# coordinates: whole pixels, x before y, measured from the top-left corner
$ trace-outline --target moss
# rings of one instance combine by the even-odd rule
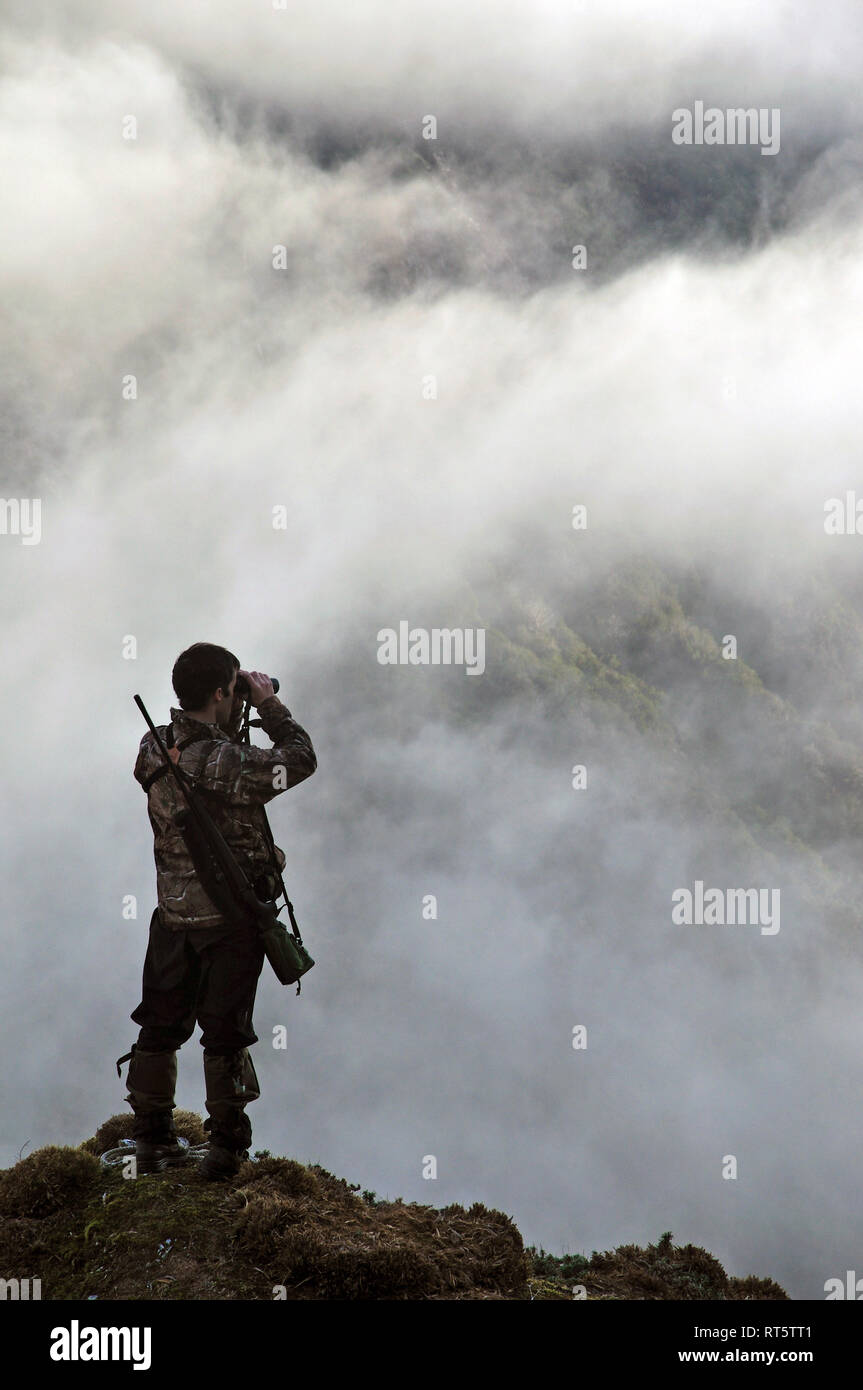
[[[751,1276],[742,1279],[728,1276],[717,1259],[702,1248],[691,1245],[673,1246],[672,1232],[665,1232],[656,1243],[643,1248],[633,1245],[622,1245],[612,1251],[594,1252],[589,1260],[583,1256],[551,1256],[532,1247],[528,1250],[533,1276],[530,1281],[531,1296],[536,1299],[573,1297],[573,1285],[583,1286],[587,1299],[688,1300],[726,1301],[740,1299],[779,1300],[789,1297],[775,1281]]]
[[[480,1202],[436,1208],[399,1199],[387,1202],[320,1167],[262,1152],[259,1160],[246,1162],[228,1183],[206,1183],[194,1164],[162,1174],[124,1178],[122,1167],[103,1167],[93,1153],[105,1139],[114,1148],[130,1122],[128,1116],[113,1116],[78,1148],[49,1146],[0,1174],[0,1278],[40,1277],[43,1300],[188,1300],[286,1299],[572,1300],[572,1285],[583,1284],[590,1299],[742,1299],[787,1297],[774,1280],[727,1277],[715,1257],[695,1246],[673,1247],[670,1231],[645,1250],[629,1244],[611,1252],[556,1257],[525,1247],[512,1218]],[[201,1134],[199,1116],[187,1113],[179,1124],[193,1141]]]
[[[113,1116],[78,1148],[40,1150],[1,1176],[9,1213],[0,1223],[0,1277],[21,1277],[35,1260],[32,1276],[41,1278],[43,1300],[100,1299],[184,1300],[270,1299],[281,1285],[289,1298],[526,1297],[527,1264],[520,1235],[508,1217],[477,1204],[468,1212],[456,1207],[447,1214],[399,1200],[366,1202],[354,1185],[319,1166],[267,1155],[244,1164],[229,1183],[206,1183],[194,1164],[157,1175],[124,1178],[122,1167],[102,1167],[93,1152],[103,1143],[114,1148],[129,1128],[128,1116]],[[184,1127],[194,1139],[201,1119],[193,1115]]]
[[[42,1218],[73,1204],[89,1191],[98,1178],[101,1167],[95,1157],[78,1149],[60,1146],[49,1146],[36,1151],[0,1174],[0,1216]]]

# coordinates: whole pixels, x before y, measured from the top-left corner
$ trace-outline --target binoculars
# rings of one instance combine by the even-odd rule
[[[248,682],[244,676],[238,674],[235,687],[235,694],[240,695],[243,699],[247,699],[251,693]],[[277,678],[271,677],[274,694],[279,692],[280,684]]]

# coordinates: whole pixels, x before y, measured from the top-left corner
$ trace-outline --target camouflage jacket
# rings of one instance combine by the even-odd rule
[[[263,806],[281,792],[313,775],[318,762],[309,736],[275,695],[261,702],[257,712],[264,732],[274,741],[271,750],[243,744],[237,733],[190,718],[182,709],[170,709],[175,745],[193,733],[207,732],[208,736],[179,752],[179,766],[205,795],[203,801],[240,865],[254,878],[272,859],[265,830]],[[173,775],[165,769],[148,790],[148,814],[153,831],[159,914],[165,928],[176,930],[192,927],[216,928],[226,924],[199,881],[187,848],[172,816],[187,805]],[[142,739],[134,771],[134,778],[143,785],[165,765],[152,733],[148,730]],[[158,726],[161,739],[167,743],[167,726]],[[284,867],[285,855],[276,847],[280,867]]]

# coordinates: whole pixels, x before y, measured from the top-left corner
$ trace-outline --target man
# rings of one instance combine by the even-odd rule
[[[205,1179],[230,1178],[248,1156],[252,1129],[244,1107],[261,1094],[248,1049],[256,1040],[251,1016],[265,950],[252,924],[239,929],[228,922],[209,897],[173,817],[186,803],[149,730],[142,739],[133,775],[148,794],[148,812],[154,836],[158,904],[150,923],[141,1002],[130,1018],[142,1027],[128,1059],[127,1100],[133,1108],[138,1172],[156,1172],[187,1161],[190,1155],[177,1142],[173,1121],[178,1048],[193,1035],[196,1019],[202,1029],[209,1149],[199,1167]],[[171,708],[171,725],[158,728],[169,754],[192,780],[233,853],[264,900],[278,895],[264,805],[280,792],[303,781],[315,772],[318,763],[309,736],[275,695],[268,675],[240,670],[238,659],[223,647],[198,642],[178,656],[171,678],[181,708]],[[237,674],[243,676],[272,747],[269,751],[242,743],[240,731],[244,700],[236,692]],[[285,866],[285,855],[275,846],[279,870]]]

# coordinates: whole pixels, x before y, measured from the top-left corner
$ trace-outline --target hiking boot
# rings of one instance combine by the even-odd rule
[[[187,1141],[180,1142],[175,1133],[171,1109],[136,1115],[133,1127],[135,1142],[136,1172],[141,1175],[163,1172],[170,1168],[182,1166],[190,1162],[192,1158]]]
[[[192,1161],[188,1146],[184,1146],[174,1137],[172,1140],[161,1143],[154,1143],[148,1140],[137,1139],[135,1153],[137,1175],[143,1175],[156,1173],[188,1164]]]
[[[207,1151],[199,1164],[199,1171],[204,1179],[210,1181],[227,1180],[236,1175],[242,1163],[248,1160],[249,1155],[248,1150],[234,1150],[217,1143],[211,1142]]]

